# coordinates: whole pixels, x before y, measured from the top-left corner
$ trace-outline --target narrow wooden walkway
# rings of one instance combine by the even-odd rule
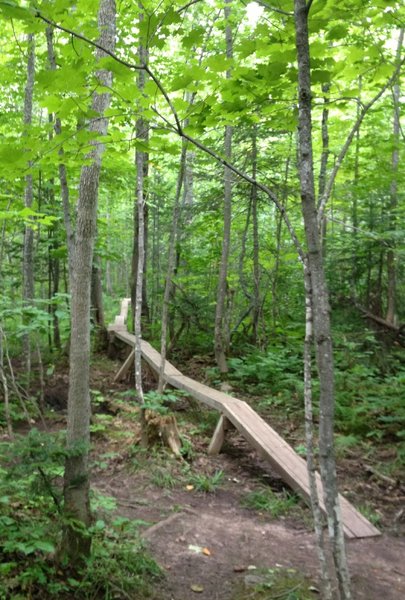
[[[208,451],[215,454],[220,450],[229,421],[274,469],[292,489],[304,497],[306,501],[311,501],[306,463],[280,435],[275,431],[245,402],[195,381],[184,375],[166,360],[164,372],[165,381],[174,387],[183,390],[199,401],[220,412],[221,416]],[[340,503],[345,535],[350,538],[360,538],[378,536],[380,532],[340,494]],[[128,332],[125,324],[129,305],[128,299],[124,299],[121,306],[121,313],[109,327],[110,334],[134,348],[135,336]],[[142,340],[141,345],[142,357],[155,372],[160,372],[161,356],[147,341]],[[130,368],[133,363],[133,350],[117,374],[116,379],[120,379]],[[318,491],[321,507],[324,513],[322,485],[319,474],[316,474]]]

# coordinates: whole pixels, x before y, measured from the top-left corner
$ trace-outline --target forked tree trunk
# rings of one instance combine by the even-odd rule
[[[312,295],[312,303],[316,354],[320,387],[320,400],[319,449],[320,467],[328,525],[328,529],[341,598],[347,600],[351,598],[350,586],[337,486],[334,447],[334,388],[333,353],[331,331],[329,297],[326,284],[318,225],[315,192],[312,145],[311,84],[308,21],[308,9],[305,0],[294,0],[294,10],[298,67],[299,113],[298,119],[299,135],[299,171],[302,208],[308,256],[308,264]]]
[[[90,437],[90,404],[89,381],[90,359],[90,294],[94,241],[96,233],[96,225],[99,179],[101,167],[101,160],[104,147],[98,137],[107,134],[108,120],[102,116],[110,104],[110,93],[93,93],[92,110],[99,116],[90,123],[89,130],[97,135],[97,140],[92,143],[93,148],[88,157],[89,163],[82,168],[80,178],[74,253],[72,264],[71,293],[71,331],[67,438],[67,456],[65,465],[64,484],[64,507],[65,523],[62,552],[69,560],[71,565],[76,566],[90,553],[91,539],[88,531],[91,521],[89,494],[89,472],[88,461]],[[113,52],[115,45],[115,0],[101,0],[99,8],[98,25],[100,33],[99,43],[104,48]],[[109,71],[99,70],[96,75],[100,86],[112,87],[112,75]],[[104,52],[97,50],[96,55],[98,60],[105,56]]]
[[[217,294],[217,299],[215,319],[214,340],[215,359],[220,372],[221,376],[225,376],[228,371],[228,367],[226,357],[229,333],[226,329],[228,320],[225,314],[226,309],[227,279],[230,246],[231,224],[232,180],[232,172],[226,165],[224,168],[224,203],[223,218],[224,216],[222,247]],[[230,9],[230,4],[233,0],[225,0],[226,5],[224,10],[227,23],[225,32],[226,38],[226,54],[228,59],[232,59],[233,53],[232,29],[229,23]],[[233,127],[228,125],[225,129],[224,153],[227,160],[231,162],[232,154],[232,145]],[[229,69],[226,76],[228,80],[232,75]]]

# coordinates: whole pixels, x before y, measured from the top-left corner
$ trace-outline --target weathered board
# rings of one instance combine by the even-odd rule
[[[184,375],[169,362],[165,360],[164,377],[166,382],[174,387],[185,391],[196,399],[221,413],[221,417],[209,448],[212,453],[218,452],[224,438],[227,419],[261,455],[265,458],[291,488],[303,496],[306,501],[310,501],[310,493],[307,469],[305,460],[245,402],[195,381]],[[378,536],[380,532],[340,494],[340,506],[345,535],[350,538],[360,538]],[[148,342],[141,340],[141,346],[142,356],[152,369],[159,373],[161,362],[161,355]],[[119,320],[109,327],[109,331],[118,338],[132,347],[135,345],[135,336],[130,334]],[[319,474],[316,474],[318,492],[321,508],[325,512],[322,485]],[[121,310],[120,317],[126,317],[128,310],[128,302]]]

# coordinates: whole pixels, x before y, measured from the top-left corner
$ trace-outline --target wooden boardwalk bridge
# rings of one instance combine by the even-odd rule
[[[306,461],[245,402],[195,381],[184,375],[169,362],[165,360],[164,379],[167,384],[184,391],[197,400],[220,412],[220,418],[207,452],[214,454],[220,451],[228,425],[232,424],[285,481],[291,488],[302,496],[306,501],[310,501],[310,493]],[[348,538],[362,538],[380,535],[379,531],[358,511],[344,497],[339,495],[344,531]],[[109,328],[110,335],[117,338],[131,347],[135,347],[135,336],[127,331],[126,321],[130,299],[123,299],[121,306],[121,312]],[[142,358],[155,372],[159,373],[161,362],[161,355],[148,342],[141,340]],[[130,369],[134,359],[134,349],[130,354],[116,375],[115,380],[121,379]],[[317,472],[316,477],[321,510],[325,512],[321,479]]]

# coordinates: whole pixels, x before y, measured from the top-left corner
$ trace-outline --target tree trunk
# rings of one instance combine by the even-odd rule
[[[229,339],[229,332],[226,331],[226,314],[227,277],[230,246],[231,223],[232,183],[232,171],[225,165],[224,172],[224,218],[222,248],[217,294],[217,299],[215,319],[214,340],[215,359],[222,377],[226,375],[228,371],[228,367],[226,359],[227,347],[227,339]],[[228,59],[232,59],[233,53],[232,28],[229,22],[231,0],[225,0],[226,5],[224,9],[225,17],[227,22],[225,34],[226,38],[226,54]],[[232,145],[233,127],[228,125],[225,129],[225,139],[224,144],[225,156],[228,161],[231,161],[232,153]],[[228,70],[226,76],[228,80],[231,76],[231,72],[232,71]]]
[[[72,265],[74,253],[74,235],[71,216],[69,190],[67,178],[66,167],[62,160],[64,153],[62,146],[58,153],[61,159],[58,166],[59,177],[63,207],[64,223],[66,233],[68,254],[69,276],[70,280],[72,277]],[[53,31],[52,27],[47,27],[46,31],[47,47],[48,61],[50,70],[55,71],[56,69],[56,61],[53,42]],[[61,135],[62,131],[61,121],[59,117],[55,115],[55,120],[54,127],[56,135]]]
[[[256,345],[259,339],[259,329],[261,313],[260,282],[260,274],[259,251],[260,253],[259,240],[258,215],[257,208],[257,186],[253,185],[251,189],[252,215],[253,241],[253,276],[254,282],[253,305],[253,313],[252,317],[253,327],[253,344]],[[252,140],[252,176],[254,180],[256,180],[257,174],[257,130],[255,126],[253,133]]]
[[[395,247],[396,213],[398,202],[398,177],[399,155],[400,133],[400,93],[399,74],[397,80],[394,84],[393,89],[393,142],[394,146],[391,163],[392,167],[392,179],[390,189],[390,198],[389,209],[390,227],[393,237],[390,244],[390,248],[387,253],[387,302],[386,321],[394,326],[397,320],[396,309],[396,254]],[[404,29],[401,29],[399,36],[397,48],[396,59],[397,64],[400,63],[402,46],[404,37]]]
[[[94,240],[96,233],[96,224],[98,197],[98,189],[102,154],[105,146],[99,140],[99,136],[106,136],[108,121],[103,115],[110,103],[110,94],[93,92],[92,109],[99,116],[90,123],[89,130],[97,135],[97,139],[92,144],[93,148],[88,157],[89,163],[82,168],[80,178],[74,253],[72,264],[71,295],[71,331],[68,409],[67,442],[68,455],[66,459],[64,481],[64,511],[66,521],[62,551],[74,567],[90,552],[91,539],[87,529],[91,522],[89,495],[89,473],[88,469],[90,410],[89,376],[90,364],[90,295]],[[113,52],[115,44],[115,0],[101,0],[99,8],[98,23],[100,33],[99,42],[102,47]],[[112,75],[109,71],[99,70],[97,76],[100,86],[112,87]],[[96,55],[98,60],[105,56],[104,52],[97,50]]]
[[[132,262],[133,282],[131,293],[133,312],[135,340],[134,355],[135,377],[135,386],[138,400],[141,405],[141,418],[142,446],[147,448],[148,442],[147,424],[145,418],[144,397],[142,379],[141,350],[142,326],[142,316],[147,314],[145,270],[146,258],[147,230],[147,221],[148,213],[146,199],[146,180],[148,173],[148,154],[137,147],[135,154],[136,178],[136,204],[134,245]],[[147,142],[149,137],[148,123],[141,115],[136,124],[136,133],[137,139]],[[139,64],[146,65],[148,60],[148,51],[142,40],[138,49]],[[143,92],[145,85],[145,73],[142,69],[138,74],[138,89]],[[139,2],[139,19],[140,25],[144,18],[142,6]]]
[[[142,251],[143,255],[142,264],[142,300],[141,305],[142,315],[145,321],[149,323],[149,316],[146,281],[146,267],[148,235],[148,214],[147,191],[146,187],[149,169],[149,157],[148,153],[137,147],[136,150],[137,186],[142,184],[142,190],[136,190],[136,199],[134,209],[134,238],[132,258],[132,269],[131,302],[134,324],[135,322],[135,311],[137,303],[137,293],[139,262],[141,259],[139,255],[140,242],[137,236],[142,228]],[[147,144],[149,138],[149,126],[147,120],[140,116],[136,122],[136,139]],[[147,65],[148,61],[148,51],[145,43],[141,40],[138,50],[138,60],[140,65]],[[141,70],[138,73],[138,89],[143,93],[146,81],[146,76],[145,71]],[[142,6],[143,5],[139,4],[140,9],[139,18],[141,23],[144,18]],[[139,214],[140,206],[139,197],[142,196],[142,215]],[[142,171],[142,177],[137,173],[140,168]]]
[[[311,505],[314,522],[314,526],[317,542],[317,549],[320,566],[324,600],[331,600],[332,596],[331,582],[331,578],[325,550],[323,533],[322,518],[316,481],[315,452],[313,430],[312,376],[313,321],[313,300],[311,278],[307,260],[304,264],[304,277],[306,308],[306,323],[304,347],[304,391],[305,413],[306,453],[307,468],[309,481]]]
[[[159,373],[158,393],[163,393],[164,377],[164,372],[166,357],[167,339],[167,335],[169,312],[169,307],[172,288],[172,281],[176,264],[176,243],[178,236],[178,227],[181,209],[181,205],[180,201],[186,164],[187,150],[187,142],[183,141],[176,189],[175,200],[173,209],[172,226],[169,244],[169,251],[167,271],[162,310],[161,335],[161,365]]]
[[[325,504],[327,515],[329,536],[332,546],[332,552],[342,600],[351,599],[350,584],[338,496],[334,447],[334,388],[333,353],[331,332],[329,300],[324,271],[317,217],[314,178],[312,143],[311,87],[308,23],[308,10],[305,0],[294,0],[294,10],[298,67],[299,114],[298,118],[299,138],[299,171],[302,208],[308,256],[308,264],[311,282],[314,325],[314,332],[320,391],[319,457]]]
[[[34,229],[28,224],[26,224],[24,234],[23,257],[23,302],[24,306],[31,306],[34,298]],[[28,34],[27,39],[28,54],[27,65],[27,78],[24,99],[24,125],[25,135],[27,135],[32,124],[33,102],[33,96],[35,72],[35,38],[33,34]],[[31,209],[33,202],[33,174],[29,171],[25,178],[25,196],[24,201],[25,207]],[[31,370],[31,349],[30,336],[28,333],[24,335],[24,350],[25,366],[29,386],[29,381]],[[31,169],[32,163],[31,160],[28,164],[28,168]],[[24,319],[26,323],[28,319]]]
[[[101,334],[104,335],[105,329],[105,325],[103,301],[103,296],[101,276],[101,266],[99,257],[95,256],[93,260],[92,270],[91,293],[91,302],[93,310],[93,316],[94,322],[99,329],[101,329]]]

